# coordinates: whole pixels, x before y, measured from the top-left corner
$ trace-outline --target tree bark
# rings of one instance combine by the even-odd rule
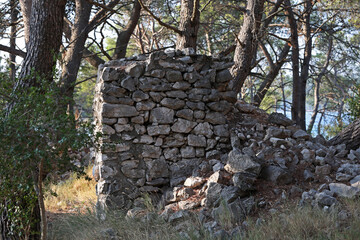
[[[347,149],[356,149],[360,147],[360,118],[359,118],[347,127],[340,133],[329,141],[332,145],[342,144],[346,144]]]
[[[10,39],[10,48],[15,49],[16,45],[16,41],[17,29],[16,23],[18,20],[18,11],[16,7],[17,5],[15,0],[11,0],[10,2],[11,14],[11,20]],[[16,55],[11,53],[10,54],[10,65],[9,63],[10,73],[9,73],[11,81],[15,81],[16,73],[16,68],[15,64],[16,60]]]
[[[234,65],[231,70],[232,75],[234,77],[232,81],[231,86],[236,92],[240,92],[241,89],[247,77],[250,73],[252,63],[254,54],[256,50],[257,43],[260,37],[258,33],[260,28],[263,11],[264,4],[265,0],[249,0],[247,3],[246,12],[244,16],[244,21],[242,26],[240,32],[237,37],[237,42],[234,57]]]
[[[77,77],[83,54],[85,47],[85,42],[88,36],[88,26],[92,5],[86,0],[76,0],[75,3],[76,7],[75,12],[75,18],[73,26],[71,32],[70,44],[66,52],[62,72],[61,81],[62,86],[61,87],[62,95],[67,98],[67,100],[69,107],[69,112],[72,113],[73,107],[73,96],[75,84]]]
[[[177,39],[176,45],[176,49],[182,49],[190,47],[196,51],[197,43],[197,38],[200,21],[199,0],[181,0],[180,20],[179,29],[181,32],[181,34],[178,34]]]
[[[321,71],[318,76],[315,80],[314,93],[314,106],[312,115],[307,130],[310,135],[311,133],[317,116],[320,100],[320,86],[322,77],[325,75],[326,71],[330,61],[331,56],[332,46],[333,42],[332,37],[330,37],[328,51],[326,59]]]
[[[299,124],[299,115],[300,109],[299,111],[300,91],[300,79],[299,72],[300,74],[299,59],[299,52],[298,35],[297,22],[291,6],[291,4],[289,0],[285,0],[284,2],[285,6],[285,12],[288,18],[288,20],[290,27],[291,37],[290,35],[290,40],[292,47],[292,53],[291,57],[292,67],[293,87],[292,96],[292,103],[291,110],[292,120]]]
[[[305,45],[304,56],[302,64],[299,85],[299,103],[298,116],[298,120],[297,124],[304,130],[306,130],[306,88],[307,82],[309,75],[309,70],[312,51],[312,39],[311,32],[310,17],[312,10],[313,5],[312,4],[312,0],[306,0],[305,4],[304,23],[305,37],[304,35]]]
[[[42,0],[34,0],[31,9],[31,20],[29,41],[27,45],[27,53],[23,63],[20,75],[20,78],[14,90],[23,89],[29,86],[36,86],[38,83],[36,76],[40,76],[49,81],[52,81],[53,69],[55,65],[61,41],[66,0],[54,0],[50,1]]]
[[[141,6],[138,0],[135,0],[131,15],[129,20],[127,24],[123,30],[119,33],[116,42],[116,47],[114,52],[113,59],[117,59],[126,57],[126,52],[129,41],[132,34],[137,25],[139,18],[140,18]]]
[[[275,79],[284,63],[289,52],[290,48],[289,44],[286,42],[279,56],[279,61],[278,59],[276,63],[270,64],[270,69],[264,80],[261,84],[255,95],[254,100],[254,105],[258,107],[259,107],[265,96],[268,90]]]
[[[19,0],[23,19],[24,27],[24,35],[26,46],[28,44],[30,36],[30,26],[31,20],[30,22],[31,15],[32,1],[34,0]]]

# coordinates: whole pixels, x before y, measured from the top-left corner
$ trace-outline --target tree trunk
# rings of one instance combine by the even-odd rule
[[[257,91],[254,100],[254,105],[258,107],[259,107],[265,96],[268,90],[278,74],[285,61],[290,49],[289,43],[285,43],[285,44],[280,54],[279,59],[276,63],[272,64],[270,69],[264,80]]]
[[[27,46],[30,37],[30,26],[31,20],[30,22],[31,15],[32,1],[34,0],[19,0],[21,9],[24,26],[24,35],[26,46]]]
[[[333,145],[342,144],[342,143],[346,144],[347,149],[356,149],[360,147],[360,118],[358,118],[358,119],[347,127],[340,133],[329,141]]]
[[[182,32],[177,37],[176,49],[182,49],[190,47],[196,51],[197,43],[197,38],[200,21],[199,0],[181,0],[180,20],[179,29]]]
[[[15,90],[23,89],[29,86],[35,86],[39,84],[36,77],[40,76],[48,81],[52,81],[53,69],[55,65],[61,41],[66,0],[54,0],[50,1],[42,0],[34,0],[31,9],[31,16],[30,33],[26,56],[23,63],[20,75],[20,79],[17,84]]]
[[[119,33],[117,38],[115,51],[112,59],[116,59],[123,58],[126,56],[126,52],[129,41],[132,34],[137,25],[139,18],[140,18],[141,6],[138,0],[135,0],[131,15],[129,20],[127,24],[123,30]]]
[[[298,120],[297,124],[302,128],[300,129],[306,130],[306,88],[307,82],[309,75],[309,71],[312,49],[312,39],[311,32],[310,17],[312,10],[313,6],[311,0],[306,0],[305,7],[304,19],[304,23],[305,37],[304,35],[305,45],[304,56],[301,69],[301,74],[299,84],[299,92],[300,94],[299,99]]]
[[[242,26],[240,32],[237,37],[237,42],[234,57],[234,61],[235,63],[231,70],[232,74],[234,78],[232,81],[231,86],[236,92],[240,92],[241,89],[248,75],[250,74],[254,53],[256,51],[257,43],[259,39],[259,32],[263,10],[265,0],[249,0],[247,3],[246,12],[244,16],[244,21]]]
[[[10,0],[11,16],[11,20],[10,39],[10,48],[15,49],[16,47],[16,42],[17,28],[16,23],[18,20],[18,14],[17,5],[15,0]],[[15,81],[16,73],[16,68],[15,64],[16,60],[16,55],[11,53],[10,54],[10,62],[9,66],[10,70],[10,79],[13,81]]]
[[[300,86],[299,87],[300,79],[299,75],[300,71],[299,64],[299,54],[298,35],[297,24],[294,13],[293,13],[290,2],[289,0],[284,0],[286,16],[287,14],[288,18],[288,23],[289,21],[291,35],[290,40],[292,47],[292,54],[291,58],[292,66],[293,88],[292,95],[292,103],[291,110],[292,120],[299,124],[299,112],[300,112],[299,108],[300,94],[299,90]]]
[[[67,98],[68,105],[70,114],[72,113],[74,103],[73,102],[73,96],[75,84],[77,77],[78,72],[81,62],[83,54],[85,47],[85,42],[88,36],[88,26],[92,5],[86,0],[76,0],[75,3],[76,4],[74,25],[73,25],[71,33],[70,44],[66,52],[62,74],[61,79],[62,85],[61,87],[62,95]],[[66,107],[64,110],[66,111]]]
[[[327,56],[324,64],[320,73],[315,81],[314,94],[314,106],[312,115],[307,130],[309,134],[311,134],[316,118],[320,101],[320,86],[322,77],[325,75],[326,71],[330,61],[331,55],[333,41],[331,36],[330,38],[329,40],[329,44]]]

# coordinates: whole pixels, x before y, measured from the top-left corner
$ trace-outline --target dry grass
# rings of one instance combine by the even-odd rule
[[[97,197],[96,198],[95,187],[96,183],[94,179],[88,180],[83,176],[79,178],[76,173],[72,173],[69,179],[56,184],[50,184],[47,188],[48,190],[45,195],[45,206],[47,211],[55,213],[62,212],[69,212],[83,211],[91,207],[95,204]],[[91,170],[92,170],[91,166],[86,169],[87,176],[91,178]]]

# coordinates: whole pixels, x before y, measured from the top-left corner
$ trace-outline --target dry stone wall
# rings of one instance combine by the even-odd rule
[[[147,56],[141,55],[126,59],[112,61],[100,66],[96,85],[94,107],[96,130],[103,133],[103,149],[96,153],[96,163],[94,170],[97,177],[97,192],[100,206],[127,208],[131,208],[135,200],[145,192],[156,192],[160,193],[167,187],[173,187],[183,183],[184,181],[203,160],[227,152],[231,149],[228,116],[233,110],[233,106],[236,101],[236,93],[228,88],[228,82],[232,78],[228,68],[233,64],[230,60],[216,59],[202,55],[194,55],[192,49],[177,51],[171,49],[155,52]]]

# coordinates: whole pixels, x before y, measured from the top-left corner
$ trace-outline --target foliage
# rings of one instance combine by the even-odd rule
[[[93,138],[91,128],[88,124],[76,122],[71,115],[68,115],[61,110],[62,103],[65,99],[60,97],[58,88],[53,84],[42,82],[40,86],[30,88],[12,95],[15,103],[10,111],[3,109],[0,113],[0,166],[0,194],[1,212],[7,211],[9,233],[16,238],[21,238],[29,234],[30,225],[38,223],[39,217],[34,215],[34,210],[37,203],[37,197],[39,193],[35,192],[34,188],[37,184],[39,172],[39,165],[42,161],[44,165],[43,173],[45,174],[55,170],[62,171],[71,169],[82,172],[72,164],[72,152],[76,151],[97,141],[97,137]]]
[[[353,88],[355,89],[353,97],[348,99],[350,120],[352,121],[360,117],[360,85],[358,85]]]

